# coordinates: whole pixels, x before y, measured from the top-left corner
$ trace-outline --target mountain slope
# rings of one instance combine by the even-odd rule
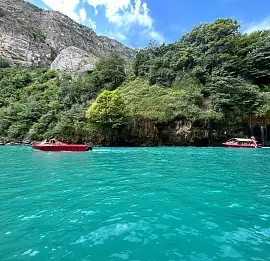
[[[53,61],[62,50],[68,47],[73,46],[83,50],[97,57],[106,56],[112,52],[119,52],[125,59],[129,60],[134,56],[135,52],[131,49],[116,41],[103,36],[97,36],[93,30],[77,23],[68,17],[58,12],[43,10],[22,0],[1,0],[0,3],[0,56],[7,58],[13,62],[18,63],[24,66],[50,66]]]

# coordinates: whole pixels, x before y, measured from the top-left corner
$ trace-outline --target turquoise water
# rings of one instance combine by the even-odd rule
[[[152,260],[168,261],[176,260],[270,260],[270,149],[178,148],[99,148],[87,153],[47,153],[35,151],[28,147],[0,147],[0,260]]]

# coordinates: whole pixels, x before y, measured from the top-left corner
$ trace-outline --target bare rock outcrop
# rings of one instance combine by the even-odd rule
[[[84,72],[93,70],[94,67],[96,62],[97,62],[98,58],[92,54],[86,52],[81,49],[80,49],[76,47],[72,46],[64,49],[63,49],[53,62],[51,65],[51,69],[59,70],[64,71],[72,71],[70,72],[77,71]]]
[[[80,49],[96,57],[106,56],[113,52],[118,52],[128,61],[135,55],[135,51],[114,40],[102,36],[98,36],[92,29],[77,23],[68,17],[58,12],[43,10],[23,0],[0,0],[0,57],[6,58],[15,64],[16,63],[25,66],[45,66],[49,67],[62,50],[72,46]]]

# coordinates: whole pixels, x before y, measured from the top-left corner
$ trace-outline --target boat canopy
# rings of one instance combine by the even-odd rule
[[[256,141],[252,139],[238,138],[233,138],[228,141],[234,141],[247,142],[252,142]]]

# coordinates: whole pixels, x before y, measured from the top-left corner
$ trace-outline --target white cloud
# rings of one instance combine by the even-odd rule
[[[119,31],[126,33],[124,34],[129,34],[135,31],[130,29],[134,25],[139,25],[142,29],[143,34],[145,38],[153,39],[160,43],[164,42],[164,38],[160,33],[156,31],[153,24],[154,22],[150,15],[150,11],[148,7],[146,2],[142,2],[142,0],[90,0],[86,0],[90,6],[94,7],[97,13],[98,11],[97,7],[104,7],[107,20],[116,26],[116,34],[110,36],[120,40],[125,40],[126,36]]]
[[[96,10],[97,13],[97,7],[102,6],[104,6],[106,10],[106,16],[108,19],[109,20],[116,14],[121,10],[123,10],[129,6],[130,4],[130,0],[85,0],[87,1],[89,5],[93,6]]]
[[[94,30],[96,30],[96,22],[90,18],[88,18],[88,23],[89,27],[93,29]]]
[[[87,17],[86,10],[83,8],[79,10],[80,19],[83,24],[85,22]]]
[[[265,19],[258,22],[253,22],[247,26],[246,27],[244,30],[245,33],[251,33],[255,31],[262,30],[269,30],[270,28],[270,17],[266,18]]]
[[[86,0],[88,4],[92,6],[97,10],[97,7],[101,6],[105,7],[106,17],[110,22],[120,25],[130,25],[136,23],[142,26],[147,27],[153,27],[153,21],[149,13],[149,9],[146,3],[139,0],[134,0],[134,3],[131,2],[131,0]]]
[[[157,43],[161,44],[161,43],[165,42],[165,40],[163,36],[161,34],[154,30],[153,30],[149,32],[150,39],[153,39],[157,41]]]
[[[79,22],[79,16],[76,12],[75,10],[78,5],[80,2],[80,0],[43,0],[43,3],[53,10],[58,11],[68,16],[77,22]]]
[[[135,0],[135,5],[129,5],[129,8],[124,10],[120,13],[110,14],[112,15],[108,17],[109,21],[113,22],[119,25],[124,25],[139,24],[139,25],[144,27],[151,28],[153,27],[153,20],[149,14],[149,10],[146,3],[141,4],[141,0]]]
[[[127,37],[122,33],[121,32],[117,32],[115,38],[123,41],[126,40]]]

